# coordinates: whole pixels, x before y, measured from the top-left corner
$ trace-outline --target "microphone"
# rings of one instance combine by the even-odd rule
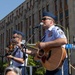
[[[22,48],[25,48],[25,44],[23,44],[22,42],[20,43]]]
[[[44,24],[42,21],[39,25],[33,27],[33,29],[38,28]]]
[[[68,49],[75,49],[75,45],[73,44],[66,44],[65,48]]]
[[[24,40],[21,41],[23,42],[20,42],[22,48],[25,48],[25,45],[26,41]]]

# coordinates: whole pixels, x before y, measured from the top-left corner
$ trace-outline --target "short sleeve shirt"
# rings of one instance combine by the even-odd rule
[[[14,56],[18,58],[23,58],[23,53],[19,47],[15,55]],[[17,66],[16,67],[20,66],[24,66],[24,64],[19,63],[13,60],[12,61],[13,66]],[[16,51],[17,47],[13,50]]]
[[[52,26],[47,30],[45,32],[45,41],[43,42],[51,41],[55,40],[59,38],[66,38],[65,34],[63,34],[65,33],[61,30],[62,29],[57,26],[54,25]]]

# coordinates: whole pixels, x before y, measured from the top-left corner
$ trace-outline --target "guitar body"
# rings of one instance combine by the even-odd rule
[[[40,50],[38,50],[36,56],[35,54],[34,60],[37,60],[35,61],[40,60],[42,64],[46,69],[51,71],[56,69],[60,67],[61,67],[61,66],[63,62],[66,57],[66,50],[63,48],[59,47],[55,47],[53,48],[47,47],[47,48]]]

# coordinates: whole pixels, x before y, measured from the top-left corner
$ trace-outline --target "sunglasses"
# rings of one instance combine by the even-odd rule
[[[20,38],[18,36],[14,36],[11,38]]]
[[[42,20],[52,20],[49,18],[42,18]]]

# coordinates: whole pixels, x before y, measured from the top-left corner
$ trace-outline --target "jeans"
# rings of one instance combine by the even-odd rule
[[[69,68],[68,63],[68,59],[67,57],[64,61],[63,65],[61,69],[57,69],[53,71],[50,71],[46,70],[46,74],[44,75],[69,75],[69,71],[68,73],[69,69],[68,71]]]

